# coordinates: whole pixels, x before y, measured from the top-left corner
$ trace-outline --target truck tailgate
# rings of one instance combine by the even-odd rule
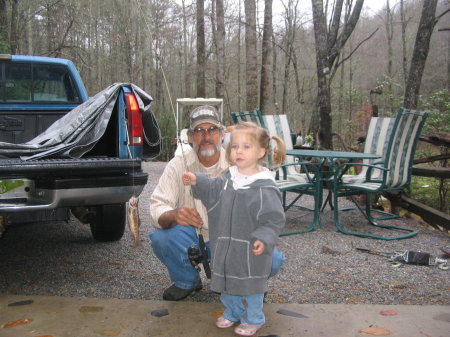
[[[0,159],[0,175],[5,178],[6,177],[24,176],[28,177],[32,176],[34,177],[42,175],[48,176],[49,174],[54,175],[64,174],[64,176],[81,176],[85,175],[94,176],[112,174],[118,174],[126,172],[141,171],[141,159],[100,158],[96,158],[68,159],[49,159],[31,160],[25,161],[20,159],[12,158]]]

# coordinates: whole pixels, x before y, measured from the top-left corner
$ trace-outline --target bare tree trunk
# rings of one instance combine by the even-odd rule
[[[10,46],[11,54],[17,54],[18,52],[18,45],[19,41],[18,30],[18,24],[19,20],[18,19],[18,6],[19,0],[11,0],[12,4],[12,10],[10,26]]]
[[[205,34],[204,11],[204,0],[197,0],[197,9],[196,13],[197,29],[197,88],[197,97],[206,97],[206,85],[205,72],[206,66],[205,43]]]
[[[405,18],[404,7],[404,0],[400,0],[400,6],[401,26],[402,47],[402,64],[404,83],[406,86],[408,70],[407,69],[407,62],[406,41],[406,29],[407,23]]]
[[[92,1],[95,5],[95,12],[96,14],[94,31],[95,37],[95,46],[96,50],[95,52],[96,58],[95,63],[96,67],[95,71],[96,71],[95,91],[100,88],[102,83],[103,71],[101,67],[100,55],[102,55],[100,39],[98,28],[98,22],[100,15],[100,7],[97,1]]]
[[[242,23],[241,4],[241,0],[239,0],[239,4],[238,25],[238,35],[237,39],[238,41],[237,62],[238,66],[237,79],[237,81],[238,102],[237,103],[238,109],[240,112],[242,106],[241,99],[242,99],[241,78],[242,71],[241,70],[241,36],[242,32],[241,31]]]
[[[52,38],[54,29],[53,28],[53,21],[52,23],[53,12],[50,7],[51,6],[47,5],[47,14],[46,23],[47,43],[47,54],[49,54],[50,56],[52,49],[53,51],[53,40]]]
[[[246,24],[245,34],[246,58],[246,110],[253,110],[258,108],[258,84],[257,80],[258,76],[257,71],[257,47],[256,24],[256,9],[255,0],[244,0]]]
[[[276,113],[279,113],[279,107],[277,99],[277,68],[278,70],[277,63],[278,57],[277,50],[275,47],[276,42],[275,37],[273,34],[272,39],[272,49],[273,59],[272,57],[273,62],[272,83],[272,90],[275,108]],[[449,45],[449,49],[450,51],[450,47]]]
[[[147,83],[146,79],[148,76],[148,69],[146,61],[146,46],[148,46],[147,39],[147,25],[143,25],[145,26],[139,26],[138,29],[140,29],[140,43],[139,41],[141,48],[141,60],[140,58],[141,65],[141,69],[140,73],[141,81],[140,79],[142,89],[147,91]],[[149,16],[148,15],[148,6],[144,4],[144,7],[141,7],[142,15],[145,17]]]
[[[5,53],[10,51],[8,50],[7,49],[7,42],[9,41],[8,36],[8,30],[7,28],[8,24],[7,11],[6,0],[0,0],[0,53]]]
[[[358,21],[364,0],[357,0],[351,13],[345,21],[344,25],[341,28],[341,14],[343,7],[343,0],[335,0],[333,10],[333,14],[329,29],[327,29],[326,16],[324,11],[323,0],[311,0],[312,4],[314,30],[316,53],[316,60],[318,88],[318,94],[317,99],[318,109],[319,125],[312,124],[312,130],[317,132],[318,136],[319,146],[324,148],[333,149],[332,138],[331,96],[330,84],[332,75],[336,72],[339,65],[337,61],[342,51],[342,49],[350,37],[355,28]],[[350,5],[347,11],[350,13]]]
[[[188,70],[188,43],[187,30],[188,32],[187,23],[187,16],[185,4],[185,0],[182,0],[183,22],[183,80],[184,86],[182,86],[182,94],[186,97],[190,97],[191,89],[190,91],[191,82],[190,73]],[[184,89],[184,94],[183,91],[183,87]]]
[[[286,33],[286,42],[285,46],[287,47],[285,55],[285,59],[283,77],[282,95],[281,104],[281,113],[284,114],[287,108],[287,101],[289,85],[289,72],[291,60],[290,52],[293,51],[288,43],[290,33]]]
[[[88,1],[86,5],[88,16],[84,19],[89,21],[89,25],[87,29],[85,38],[87,42],[87,47],[89,51],[87,54],[87,64],[93,65],[95,61],[94,52],[95,51],[94,44],[94,37],[93,30],[95,30],[95,26],[94,22],[95,22],[94,14],[93,1]],[[87,72],[87,75],[83,76],[85,79],[85,84],[87,87],[91,87],[94,80],[95,74],[94,70]]]
[[[447,75],[447,89],[450,93],[450,34],[447,34]]]
[[[33,38],[32,25],[32,21],[30,20],[28,20],[26,24],[26,28],[27,46],[27,51],[28,55],[32,55],[34,54],[33,49]]]
[[[264,25],[262,47],[262,55],[261,76],[260,99],[260,108],[264,113],[269,114],[275,114],[273,95],[272,88],[272,78],[271,74],[272,70],[272,35],[273,30],[272,23],[272,0],[265,0],[264,19]]]
[[[217,36],[216,40],[217,52],[217,62],[216,97],[224,98],[225,69],[225,34],[224,11],[224,7],[223,0],[216,0],[216,4],[217,32],[216,30]]]
[[[293,52],[295,36],[296,29],[295,28],[295,11],[293,5],[293,1],[289,0],[287,7],[285,5],[285,14],[286,12],[285,21],[285,39],[284,44],[285,54],[284,75],[283,80],[282,101],[281,112],[284,114],[287,110],[287,102],[288,94],[290,86],[289,71],[291,63],[294,62]]]
[[[437,22],[435,14],[438,0],[429,0],[423,2],[422,13],[416,37],[409,73],[405,91],[404,103],[404,107],[410,109],[416,109],[417,107],[422,77],[428,55],[431,36],[436,23]]]
[[[388,87],[389,92],[392,93],[393,68],[393,43],[394,27],[393,16],[390,9],[389,0],[386,0],[386,24],[387,48],[387,56],[388,60],[387,67],[387,74],[389,78]],[[393,95],[389,95],[389,107],[391,112],[394,112],[394,108]]]
[[[316,52],[316,61],[318,88],[317,103],[318,111],[317,111],[319,118],[319,125],[312,125],[312,129],[315,134],[318,134],[319,146],[329,149],[332,149],[332,137],[331,98],[328,79],[329,79],[330,67],[329,67],[327,51],[328,51],[327,39],[328,35],[327,33],[326,18],[324,14],[323,2],[320,0],[312,0],[313,17]]]
[[[345,76],[345,65],[342,65],[340,71],[339,81],[338,94],[338,105],[339,117],[338,122],[337,133],[340,134],[342,133],[342,123],[344,111],[344,107],[343,100],[344,95],[345,81],[344,82]],[[350,73],[351,71],[351,65],[350,67]]]
[[[63,26],[63,24],[67,18],[64,17],[65,7],[65,6],[64,2],[62,2],[57,6],[56,11],[56,21],[55,28],[57,29],[56,34],[57,36],[56,47],[53,55],[56,57],[62,57],[62,51],[64,44],[65,36]]]

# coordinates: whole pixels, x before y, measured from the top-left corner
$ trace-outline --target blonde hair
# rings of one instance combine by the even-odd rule
[[[270,137],[266,129],[252,122],[241,122],[238,124],[236,124],[232,130],[230,140],[232,137],[234,132],[246,132],[260,147],[265,149],[265,155],[259,160],[260,164],[267,156],[270,150],[270,140],[274,140],[276,142],[276,146],[273,150],[273,165],[279,165],[283,163],[285,159],[286,155],[286,147],[284,141],[280,138],[276,136]],[[230,160],[231,144],[231,140],[226,149],[227,160],[232,164]]]

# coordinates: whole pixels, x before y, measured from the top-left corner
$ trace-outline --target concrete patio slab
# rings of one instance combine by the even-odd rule
[[[214,322],[223,309],[221,303],[178,302],[90,298],[77,298],[46,296],[28,296],[0,294],[0,337],[85,337],[108,336],[131,337],[172,336],[236,336],[231,328],[222,330],[215,327]],[[327,337],[366,337],[382,332],[391,337],[450,337],[450,306],[390,305],[351,305],[329,304],[265,304],[266,323],[256,336],[286,337],[290,336]],[[388,310],[395,312],[395,316],[384,316],[379,312]],[[157,314],[167,310],[168,314],[160,317]],[[284,314],[278,312],[284,310]]]

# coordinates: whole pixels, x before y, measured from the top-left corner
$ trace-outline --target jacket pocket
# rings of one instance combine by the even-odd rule
[[[224,277],[243,278],[248,278],[250,275],[250,241],[235,239],[228,237],[218,237],[213,260],[213,268],[214,274]]]

